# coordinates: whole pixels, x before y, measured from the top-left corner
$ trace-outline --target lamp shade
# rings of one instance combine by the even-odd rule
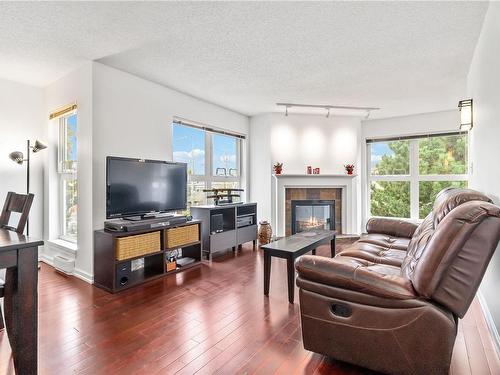
[[[23,164],[24,160],[24,156],[22,152],[18,151],[15,151],[11,153],[10,152],[9,157],[10,159],[18,164]]]
[[[47,148],[47,145],[46,145],[42,142],[38,140],[36,140],[34,146],[32,148],[33,153],[35,153],[42,150]]]
[[[473,100],[471,99],[466,99],[468,100],[463,100],[459,101],[458,107],[460,111],[460,130],[466,131],[472,129],[473,125]]]

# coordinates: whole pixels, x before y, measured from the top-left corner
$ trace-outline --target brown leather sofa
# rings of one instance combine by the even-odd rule
[[[459,319],[464,316],[474,297],[489,262],[500,239],[500,208],[491,203],[488,197],[474,190],[449,188],[439,193],[434,203],[433,210],[420,225],[397,220],[373,218],[367,223],[367,235],[332,258],[307,255],[296,260],[297,282],[300,289],[300,306],[304,347],[309,350],[374,370],[391,374],[448,374]]]

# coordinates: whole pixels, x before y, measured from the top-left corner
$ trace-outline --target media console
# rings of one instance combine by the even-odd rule
[[[166,224],[161,227],[154,227],[130,232],[122,231],[96,230],[94,234],[94,285],[113,293],[132,287],[151,280],[188,269],[201,264],[202,256],[202,247],[201,243],[202,223],[198,219],[186,222]],[[177,257],[176,268],[170,269],[173,262],[169,262],[170,257]]]
[[[257,203],[236,203],[235,204],[191,206],[191,213],[194,219],[200,220],[203,224],[201,234],[202,248],[208,259],[215,253],[230,249],[235,250],[237,246],[241,246],[244,243],[252,241],[254,246],[256,245],[257,235]]]

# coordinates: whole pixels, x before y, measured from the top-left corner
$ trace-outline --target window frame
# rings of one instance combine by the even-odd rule
[[[467,139],[466,154],[467,174],[420,174],[419,161],[419,140],[429,136],[438,137],[442,137],[454,135],[450,133],[433,133],[426,135],[416,135],[412,137],[401,137],[401,140],[409,140],[409,174],[405,175],[371,175],[371,147],[373,143],[395,140],[400,140],[398,137],[378,139],[374,138],[369,141],[366,139],[366,171],[367,211],[368,217],[380,217],[371,214],[371,183],[375,181],[410,182],[410,218],[393,217],[397,219],[419,221],[424,220],[419,215],[420,200],[419,183],[428,181],[432,182],[437,181],[448,181],[452,182],[459,181],[469,181],[470,171],[469,149],[470,145],[469,133],[460,132],[456,132],[455,135],[465,135]]]
[[[188,175],[188,183],[191,181],[204,183],[206,189],[211,189],[213,183],[228,182],[237,182],[239,187],[241,188],[242,182],[242,170],[243,166],[242,159],[242,143],[244,139],[235,134],[234,135],[224,132],[212,131],[209,129],[199,126],[188,124],[173,120],[171,124],[172,144],[172,160],[175,161],[173,157],[175,140],[173,134],[174,126],[176,125],[193,128],[204,132],[205,138],[205,162],[204,175],[198,175],[196,174]],[[237,176],[232,176],[228,175],[224,176],[218,176],[213,173],[214,158],[213,147],[213,135],[222,135],[234,138],[236,141],[236,158]]]
[[[78,177],[77,173],[78,165],[78,161],[72,163],[72,168],[66,168],[67,162],[66,158],[67,124],[68,118],[74,115],[77,115],[77,110],[75,110],[68,112],[58,118],[58,150],[57,167],[59,191],[59,239],[76,244],[77,242],[77,237],[71,236],[66,233],[66,203],[65,182],[71,180],[76,180],[77,184],[77,192],[78,190]],[[78,116],[77,118],[77,130],[78,128]],[[76,142],[78,146],[78,137]],[[78,200],[78,193],[77,195],[77,202]]]

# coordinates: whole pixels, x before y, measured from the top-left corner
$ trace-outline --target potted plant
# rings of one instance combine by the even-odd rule
[[[282,172],[283,163],[277,162],[273,165],[274,172],[276,175],[280,175]]]
[[[348,175],[352,175],[355,167],[353,164],[346,164],[348,165],[344,165],[344,167]]]

